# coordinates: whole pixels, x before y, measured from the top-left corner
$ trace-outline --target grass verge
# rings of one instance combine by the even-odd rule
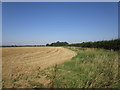
[[[50,79],[52,84],[48,85],[48,87],[55,88],[120,88],[118,84],[119,80],[118,73],[118,53],[113,51],[100,49],[81,48],[72,47],[67,47],[67,48],[72,50],[78,53],[77,54],[75,57],[73,57],[71,61],[68,61],[62,64],[58,65],[54,66],[56,67],[49,68],[43,71],[45,73],[42,75],[46,75],[48,80],[49,79]]]

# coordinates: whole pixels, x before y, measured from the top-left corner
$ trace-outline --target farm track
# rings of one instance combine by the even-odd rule
[[[27,75],[34,74],[38,69],[42,70],[49,67],[56,65],[54,64],[59,64],[65,62],[66,60],[70,60],[72,57],[76,55],[76,53],[72,51],[65,48],[59,47],[6,47],[1,49],[3,50],[2,56],[2,60],[3,66],[2,65],[3,73],[2,71],[3,79],[8,79],[12,77],[10,76],[15,76],[20,74]]]

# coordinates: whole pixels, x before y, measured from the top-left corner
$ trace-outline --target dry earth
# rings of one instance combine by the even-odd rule
[[[4,87],[13,87],[9,85],[7,85],[7,82],[8,84],[7,80],[15,78],[18,78],[23,75],[24,76],[36,73],[37,70],[42,70],[48,67],[65,62],[66,60],[70,60],[72,57],[76,55],[76,53],[72,51],[62,47],[5,47],[3,48],[2,49],[2,64],[3,64],[2,68],[3,72],[2,70],[2,75],[4,82],[5,83],[6,83],[6,86]],[[22,79],[21,83],[23,81]],[[43,79],[42,77],[41,79]],[[42,80],[41,81],[42,83]]]

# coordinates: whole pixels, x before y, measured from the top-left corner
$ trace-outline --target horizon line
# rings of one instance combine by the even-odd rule
[[[45,46],[47,44],[51,44],[51,43],[47,43],[45,44],[17,44],[5,45],[0,45],[1,46]],[[116,39],[103,40],[90,41],[84,41],[75,43],[69,43],[66,41],[59,41],[59,42],[67,42],[68,44],[72,44],[83,43],[84,42],[84,43],[88,42],[92,42],[105,41],[115,40],[120,39],[120,38],[116,38]],[[58,42],[58,41],[55,41],[56,42],[51,42],[53,43]]]

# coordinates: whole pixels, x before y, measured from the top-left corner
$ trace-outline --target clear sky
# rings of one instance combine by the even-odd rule
[[[2,3],[0,1],[0,47],[2,44]]]
[[[97,2],[99,3],[91,2],[78,2],[80,3],[74,2],[65,2],[57,3],[53,2],[46,3],[41,2],[37,3],[33,2],[22,3],[18,2],[20,3],[3,3],[2,10],[2,20],[3,28],[2,26],[3,34],[3,45],[12,45],[17,44],[15,45],[35,44],[43,44],[50,43],[58,41],[66,41],[69,43],[76,43],[88,41],[108,40],[118,38],[118,3],[116,2],[102,2],[104,3]]]

